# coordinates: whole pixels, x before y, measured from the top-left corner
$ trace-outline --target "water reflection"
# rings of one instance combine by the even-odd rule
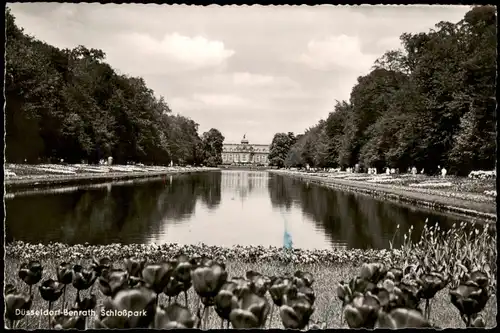
[[[94,244],[104,244],[116,242],[129,243],[147,243],[152,235],[159,233],[162,227],[160,223],[165,219],[172,220],[182,223],[189,220],[194,212],[198,198],[208,211],[215,209],[221,200],[220,173],[167,176],[158,181],[130,181],[118,183],[88,186],[77,188],[65,193],[57,190],[32,191],[32,193],[20,192],[5,200],[6,214],[6,241],[17,240],[45,243],[51,241],[58,241],[71,244],[87,242]]]
[[[395,232],[398,222],[403,233],[413,224],[418,235],[426,218],[439,222],[444,228],[459,220],[450,216],[375,200],[369,197],[336,191],[298,180],[260,171],[226,170],[222,171],[169,176],[153,181],[142,180],[50,190],[12,193],[6,200],[6,241],[17,240],[46,243],[50,241],[59,241],[71,244],[88,242],[92,244],[121,243],[171,243],[190,244],[202,242],[212,245],[230,246],[237,245],[291,246],[301,248],[387,248]],[[396,247],[400,243],[402,236],[401,232],[395,239]]]
[[[404,235],[412,224],[415,230],[413,234],[416,241],[422,231],[426,218],[432,223],[439,223],[442,228],[446,230],[455,222],[461,221],[461,219],[432,211],[427,211],[404,205],[398,205],[361,195],[329,189],[318,185],[300,181],[292,178],[276,175],[271,178],[268,188],[271,201],[274,207],[290,211],[299,208],[318,232],[323,232],[328,235],[331,244],[344,246],[348,248],[388,248],[391,240],[395,246],[400,246]],[[396,231],[399,223],[399,232]]]

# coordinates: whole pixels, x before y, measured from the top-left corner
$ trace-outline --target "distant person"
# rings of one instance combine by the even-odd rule
[[[417,172],[417,169],[414,165],[411,170],[411,173],[414,175],[412,176],[416,176]]]
[[[447,173],[446,167],[445,169],[444,166],[441,170],[441,174],[443,178],[445,178]]]
[[[386,175],[390,175],[390,170],[387,166],[386,169]]]

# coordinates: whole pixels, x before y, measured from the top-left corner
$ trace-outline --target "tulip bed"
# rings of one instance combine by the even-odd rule
[[[290,250],[268,247],[242,247],[226,248],[202,245],[179,246],[175,244],[153,245],[124,245],[114,244],[103,246],[51,244],[45,245],[18,242],[7,244],[5,263],[6,322],[19,328],[58,328],[109,327],[126,328],[135,327],[168,328],[180,327],[225,328],[265,327],[282,328],[397,327],[437,326],[445,328],[484,324],[488,327],[496,326],[496,241],[487,230],[466,233],[467,227],[463,224],[443,235],[436,226],[426,228],[419,243],[406,242],[401,249],[383,250]],[[15,316],[15,308],[44,310],[95,309],[96,316]],[[116,310],[145,310],[146,316],[101,316],[101,306]],[[464,299],[478,296],[481,302],[472,310],[463,310]],[[431,307],[422,305],[430,300]],[[459,310],[467,312],[463,317]]]

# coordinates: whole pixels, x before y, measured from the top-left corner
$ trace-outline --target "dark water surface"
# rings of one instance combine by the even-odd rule
[[[388,248],[393,236],[396,247],[401,243],[403,234],[413,224],[416,237],[420,233],[426,219],[447,229],[455,222],[459,223],[463,218],[374,199],[370,197],[330,189],[291,178],[259,171],[228,171],[168,176],[156,181],[125,182],[83,188],[77,187],[43,192],[26,192],[8,196],[5,201],[6,213],[6,241],[19,240],[36,243],[63,242],[71,244],[88,242],[92,244],[125,243],[161,243],[172,242],[185,244],[202,242],[211,245],[231,246],[236,244],[247,245],[282,246],[291,240],[296,248]],[[396,233],[398,223],[401,231]]]

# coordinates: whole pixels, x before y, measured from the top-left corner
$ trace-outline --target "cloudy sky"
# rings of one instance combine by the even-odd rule
[[[107,61],[120,73],[143,77],[156,94],[164,96],[174,112],[190,117],[200,124],[200,133],[214,127],[220,130],[228,142],[239,142],[244,133],[252,143],[270,143],[274,133],[292,131],[299,134],[329,114],[337,100],[347,99],[358,76],[367,74],[376,59],[387,50],[400,47],[399,36],[405,32],[426,32],[440,21],[458,22],[470,8],[466,6],[218,6],[198,7],[181,5],[107,4],[16,3],[8,5],[25,32],[58,47],[71,48],[81,45],[101,49],[107,54]]]

